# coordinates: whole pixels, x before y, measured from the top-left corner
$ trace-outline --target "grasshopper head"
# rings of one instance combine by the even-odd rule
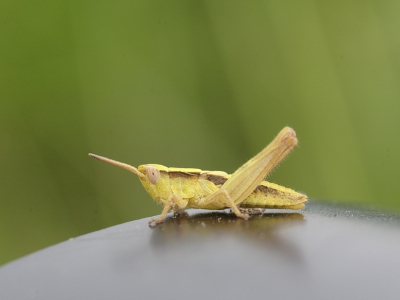
[[[145,175],[145,179],[144,177],[140,177],[140,179],[141,181],[148,180],[151,184],[156,185],[160,179],[161,175],[161,169],[165,169],[165,167],[160,165],[153,164],[149,164],[147,165],[141,165],[138,167],[138,171],[142,174]]]
[[[145,189],[150,195],[154,200],[160,204],[164,204],[161,199],[165,199],[169,196],[167,194],[169,182],[168,177],[168,168],[164,166],[155,164],[149,164],[145,165],[139,165],[138,170],[143,176],[139,178],[141,183]]]

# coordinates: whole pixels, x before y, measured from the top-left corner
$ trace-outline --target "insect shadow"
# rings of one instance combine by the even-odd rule
[[[162,251],[175,249],[177,247],[201,247],[206,243],[221,243],[221,241],[232,238],[239,239],[241,243],[275,250],[287,259],[300,260],[301,255],[294,243],[283,236],[281,229],[302,225],[306,222],[304,216],[300,213],[280,212],[266,213],[260,216],[254,216],[247,221],[238,218],[228,210],[224,211],[212,211],[187,210],[180,215],[168,217],[164,222],[153,229],[151,240],[151,244],[154,249]]]

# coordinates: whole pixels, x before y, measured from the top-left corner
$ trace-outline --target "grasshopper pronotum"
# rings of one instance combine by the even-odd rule
[[[162,223],[166,217],[169,210],[178,212],[188,207],[215,210],[230,208],[238,217],[248,220],[249,216],[246,212],[256,212],[262,209],[270,208],[289,209],[301,209],[307,201],[307,196],[290,189],[263,180],[277,165],[298,143],[295,131],[289,127],[284,127],[272,142],[259,153],[239,168],[231,175],[221,171],[204,171],[192,168],[169,168],[162,165],[154,164],[141,165],[137,168],[127,164],[89,153],[89,156],[132,172],[138,176],[143,186],[155,201],[164,207],[160,218],[150,220],[148,225]]]

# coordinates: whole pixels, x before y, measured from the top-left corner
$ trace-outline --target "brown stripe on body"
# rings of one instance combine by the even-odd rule
[[[291,189],[271,183],[263,181],[254,191],[251,195],[238,205],[244,208],[270,208],[293,209],[298,209],[303,208],[308,197]]]
[[[272,195],[276,197],[279,197],[281,193],[281,192],[277,190],[267,186],[263,185],[258,185],[254,192],[255,193],[259,192],[266,195]]]
[[[197,178],[200,174],[200,172],[192,172],[174,171],[169,171],[165,173],[167,173],[171,179],[180,178],[192,178],[193,176],[197,176]]]
[[[169,172],[161,170],[160,171],[160,175],[167,175]]]
[[[209,174],[205,174],[205,179],[213,183],[217,186],[219,186],[223,184],[227,181],[227,177],[226,177],[219,175]]]

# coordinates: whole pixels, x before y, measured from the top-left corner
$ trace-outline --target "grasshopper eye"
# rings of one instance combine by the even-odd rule
[[[149,180],[152,184],[157,184],[160,178],[160,171],[156,168],[152,166],[146,166],[146,174]]]

